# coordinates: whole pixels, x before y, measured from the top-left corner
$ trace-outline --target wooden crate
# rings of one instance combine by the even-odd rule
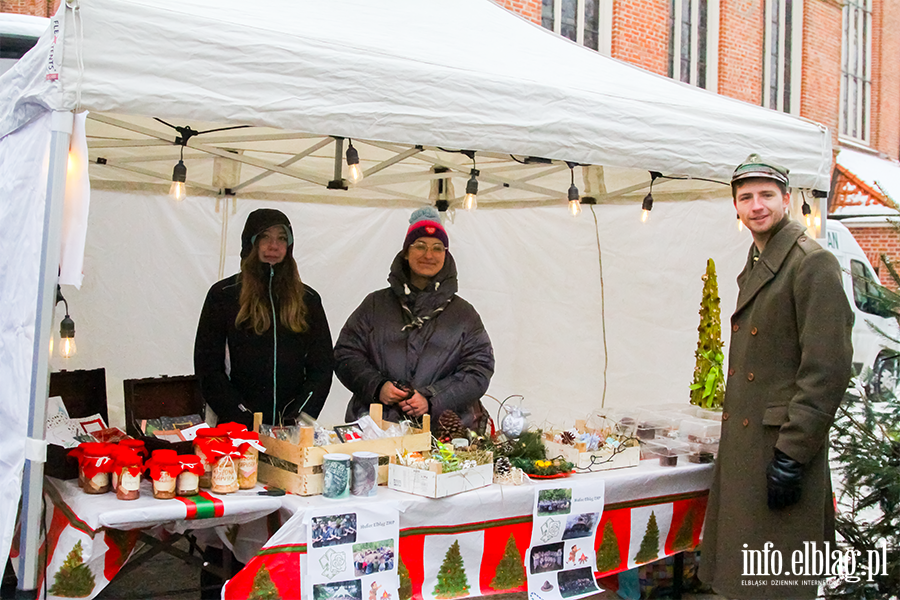
[[[321,446],[314,446],[314,430],[311,426],[301,428],[300,444],[296,444],[262,435],[259,439],[267,451],[259,455],[259,481],[273,487],[281,488],[290,493],[307,496],[321,494],[324,480],[322,468],[324,454],[335,453],[351,454],[360,451],[373,452],[386,457],[392,456],[399,450],[427,452],[431,447],[430,416],[426,414],[423,418],[423,429],[414,429],[415,433],[400,437],[365,440]],[[373,404],[370,408],[370,416],[383,430],[386,424],[382,419],[382,404]],[[387,484],[388,466],[386,462],[379,466],[378,484]],[[258,433],[261,423],[261,413],[255,413],[254,418],[254,428]]]

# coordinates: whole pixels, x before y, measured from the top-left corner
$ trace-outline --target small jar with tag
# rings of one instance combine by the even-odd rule
[[[241,454],[238,460],[238,480],[240,489],[251,489],[255,487],[257,483],[258,473],[258,456],[260,449],[264,449],[260,442],[258,433],[247,431],[235,432],[231,434],[232,442]]]
[[[205,469],[199,457],[195,455],[180,455],[178,458],[182,470],[177,479],[176,492],[178,496],[192,496],[199,494],[199,488],[200,476],[204,474]]]
[[[82,488],[85,493],[92,494],[101,494],[110,491],[110,474],[113,470],[114,465],[111,456],[111,446],[103,443],[84,443],[82,447],[83,453],[80,460],[80,469],[83,480]]]
[[[143,470],[143,462],[141,456],[129,448],[121,446],[116,454],[115,470],[113,472],[117,479],[116,495],[119,500],[137,500],[140,496],[140,492],[141,474]]]
[[[236,492],[239,488],[237,469],[237,462],[240,458],[241,454],[232,444],[230,440],[220,440],[222,441],[211,442],[206,448],[209,458],[212,463],[212,479],[211,492],[219,494],[226,494]]]
[[[194,454],[199,457],[204,467],[204,473],[200,476],[200,480],[199,484],[201,488],[208,489],[211,487],[212,464],[208,457],[207,446],[211,443],[225,441],[228,439],[224,430],[210,427],[197,430],[193,445]]]
[[[176,450],[157,450],[152,453],[151,457],[148,461],[148,469],[150,478],[153,484],[153,494],[155,499],[171,499],[175,497],[176,493],[176,482],[178,474],[182,471]]]

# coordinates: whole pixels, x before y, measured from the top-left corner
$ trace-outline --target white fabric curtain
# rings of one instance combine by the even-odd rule
[[[5,561],[11,542],[21,488],[25,441],[27,433],[35,322],[49,152],[51,113],[48,112],[16,131],[0,139],[0,213],[0,342],[0,421],[3,425],[3,433],[0,437],[0,557]]]
[[[488,394],[501,398],[522,393],[535,421],[564,425],[600,406],[603,386],[603,328],[597,236],[589,209],[575,220],[562,206],[457,213],[453,223],[447,223],[451,250],[459,265],[460,294],[480,312],[493,342],[497,366]],[[53,369],[106,367],[112,423],[122,425],[122,379],[193,373],[192,352],[197,319],[208,287],[217,280],[223,214],[210,198],[190,198],[177,204],[167,197],[95,190],[91,211],[82,290],[66,290],[71,314],[78,326],[78,354],[65,364],[54,358]],[[608,370],[606,406],[686,401],[694,363],[702,276],[708,256],[717,261],[724,319],[734,306],[738,274],[749,246],[749,233],[738,231],[730,199],[684,203],[657,203],[649,222],[641,224],[637,206],[596,206],[603,262]],[[303,280],[321,293],[333,338],[367,293],[385,287],[390,263],[402,243],[410,210],[313,204],[267,203],[290,216],[296,239],[294,252]],[[236,214],[229,214],[224,274],[228,277],[239,269],[240,233],[248,214],[263,203],[238,199]],[[340,424],[350,394],[336,380],[322,415],[323,423]]]

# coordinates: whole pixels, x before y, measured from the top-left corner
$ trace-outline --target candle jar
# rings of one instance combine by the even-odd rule
[[[136,453],[127,448],[120,448],[116,458],[116,466],[113,472],[117,479],[116,494],[117,498],[121,500],[137,500],[140,496],[141,473],[143,468],[141,457]]]
[[[207,451],[207,446],[213,442],[227,441],[226,433],[222,429],[216,428],[204,428],[197,431],[193,444],[194,454],[199,457],[204,467],[204,472],[200,477],[199,482],[200,488],[209,489],[211,486],[212,468],[212,463],[209,459]]]
[[[182,471],[178,476],[176,486],[176,492],[178,496],[192,496],[199,493],[200,476],[205,472],[205,468],[202,463],[199,457],[195,455],[182,455],[178,457]]]
[[[237,467],[239,489],[251,489],[256,486],[258,477],[258,457],[259,449],[263,448],[259,441],[259,437],[258,433],[247,431],[231,433],[232,442],[241,454]]]
[[[113,461],[110,455],[110,449],[107,444],[99,443],[84,443],[82,447],[83,452],[80,462],[80,468],[83,492],[90,494],[101,494],[110,491],[110,474],[113,469]]]

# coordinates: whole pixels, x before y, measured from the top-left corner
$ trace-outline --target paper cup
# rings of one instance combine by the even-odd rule
[[[351,493],[356,496],[375,496],[377,491],[378,463],[379,455],[372,452],[361,451],[353,453]]]

